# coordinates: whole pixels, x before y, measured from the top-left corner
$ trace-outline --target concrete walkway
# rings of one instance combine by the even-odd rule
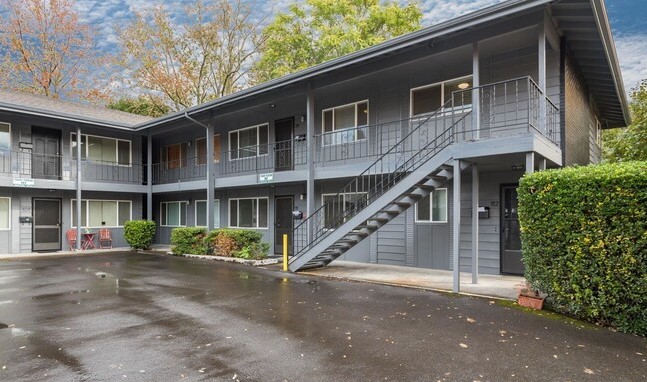
[[[28,253],[6,254],[0,254],[0,260],[8,260],[23,259],[38,258],[61,257],[100,254],[116,252],[124,253],[132,250],[128,247],[118,247],[120,248],[102,249],[78,250],[73,251],[65,250],[60,251],[48,252],[34,252]]]
[[[304,274],[375,283],[410,287],[451,292],[453,284],[453,276],[451,271],[425,269],[401,266],[370,264],[336,260],[326,267],[307,270],[298,273]],[[461,293],[471,295],[494,297],[512,300],[516,300],[519,290],[523,286],[525,281],[524,277],[497,275],[479,275],[479,284],[471,284],[471,273],[462,272],[460,276],[461,280]]]

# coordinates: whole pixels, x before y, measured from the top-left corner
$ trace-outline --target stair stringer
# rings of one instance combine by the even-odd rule
[[[399,199],[414,186],[428,175],[449,161],[454,157],[454,151],[452,146],[450,145],[439,152],[418,168],[405,177],[390,189],[346,222],[340,226],[328,235],[306,252],[293,260],[289,265],[289,270],[295,272],[346,235],[350,234],[353,230],[364,222],[368,220],[390,203]],[[375,231],[369,233],[366,237],[370,236]]]

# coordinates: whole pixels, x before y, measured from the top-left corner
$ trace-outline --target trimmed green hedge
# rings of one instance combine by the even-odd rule
[[[207,235],[206,229],[198,227],[179,227],[173,229],[171,232],[171,243],[173,246],[171,250],[173,254],[179,255],[184,254],[191,254],[202,255],[207,254],[207,246],[205,240],[204,240]]]
[[[526,277],[532,286],[548,294],[547,300],[555,310],[597,323],[614,326],[623,331],[647,335],[647,162],[630,162],[619,164],[608,164],[543,171],[524,176],[519,187],[519,215]]]
[[[269,251],[269,244],[262,242],[262,233],[251,230],[222,228],[224,229],[216,229],[208,233],[205,228],[195,227],[180,227],[172,229],[171,236],[172,252],[177,255],[186,254],[195,254],[200,255],[211,254],[219,256],[232,257],[238,257],[248,259],[262,259],[266,257]]]
[[[132,249],[149,249],[156,231],[156,224],[154,221],[146,220],[132,220],[126,222],[124,225],[124,235],[125,239]]]

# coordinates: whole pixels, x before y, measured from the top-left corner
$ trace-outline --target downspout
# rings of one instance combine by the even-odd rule
[[[215,184],[214,183],[214,162],[213,158],[214,154],[214,149],[213,144],[214,139],[212,126],[206,125],[200,122],[188,115],[188,112],[184,111],[184,116],[186,119],[206,129],[206,140],[207,156],[206,160],[207,172],[206,176],[207,178],[207,198],[206,214],[207,220],[207,230],[211,231],[214,227],[213,205]]]
[[[79,125],[77,125],[76,134],[77,142],[76,149],[77,159],[76,163],[77,167],[76,182],[76,209],[75,213],[77,218],[76,237],[76,249],[79,250],[81,249],[81,229],[82,221],[81,217],[82,211],[81,178],[82,174],[81,141],[81,129]]]

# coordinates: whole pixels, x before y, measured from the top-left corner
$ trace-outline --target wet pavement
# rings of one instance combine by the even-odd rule
[[[238,265],[169,256],[113,253],[92,256],[0,261],[0,381],[178,381],[508,381],[628,381],[647,380],[647,340],[552,316],[526,312],[493,300],[387,286],[330,280]]]

